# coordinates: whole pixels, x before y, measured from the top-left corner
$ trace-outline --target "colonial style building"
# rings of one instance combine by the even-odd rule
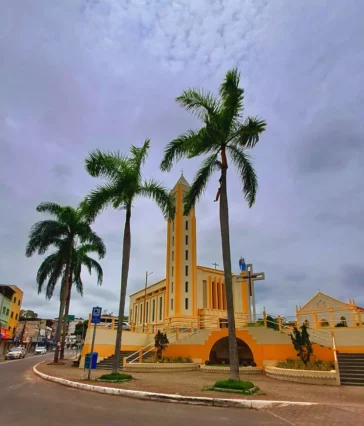
[[[226,299],[225,292],[224,271],[197,265],[197,238],[195,209],[193,208],[188,215],[183,215],[183,199],[190,187],[185,178],[181,176],[171,193],[175,197],[176,209],[175,220],[167,222],[166,269],[166,278],[134,293],[130,296],[129,311],[129,320],[133,330],[166,323],[175,324],[186,324],[201,328],[210,328],[210,326],[222,328],[227,327]],[[258,279],[264,279],[264,273],[254,274],[252,270],[252,265],[247,265],[246,271],[242,274],[233,276],[234,305],[237,324],[241,326],[256,320],[254,281]]]

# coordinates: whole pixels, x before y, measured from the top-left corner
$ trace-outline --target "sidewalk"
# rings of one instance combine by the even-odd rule
[[[313,402],[321,404],[327,404],[347,407],[349,405],[356,407],[360,412],[362,406],[364,415],[364,389],[360,387],[340,386],[342,387],[308,385],[275,380],[262,375],[243,375],[242,380],[250,381],[260,388],[260,392],[252,396],[244,396],[244,399],[254,399],[284,401]],[[227,374],[200,372],[183,372],[176,374],[163,372],[153,373],[133,373],[134,380],[120,384],[108,384],[95,382],[93,385],[113,387],[132,390],[182,395],[186,396],[215,397],[234,399],[241,399],[243,395],[238,395],[212,391],[205,391],[201,389],[212,385],[218,380],[227,379]],[[66,364],[57,366],[43,363],[38,366],[39,371],[49,375],[84,383],[81,377],[86,377],[84,370],[70,366],[73,361],[67,360]],[[92,370],[92,377],[96,378],[111,371],[103,370]]]

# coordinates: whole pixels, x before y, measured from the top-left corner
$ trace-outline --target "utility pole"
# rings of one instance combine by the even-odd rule
[[[146,300],[147,290],[148,276],[154,273],[152,272],[148,273],[148,271],[146,271],[145,281],[145,285],[144,302],[144,306],[143,311],[144,309],[143,316],[143,324],[147,323],[146,322]],[[144,324],[143,326],[143,332],[144,330]]]

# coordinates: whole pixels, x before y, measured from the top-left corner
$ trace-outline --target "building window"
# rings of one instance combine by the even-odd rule
[[[173,299],[171,299],[171,310],[173,310]]]
[[[171,273],[173,278],[174,274],[174,268],[172,265],[172,272]]]
[[[8,326],[8,330],[12,331],[11,330],[11,326]]]
[[[6,312],[6,307],[3,307],[3,313],[5,316]]]
[[[6,314],[8,317],[9,313],[9,309],[6,310]]]
[[[21,300],[18,300],[18,306],[20,306]]]
[[[207,308],[208,307],[207,298],[207,281],[205,280],[203,280],[203,308]]]
[[[172,261],[174,261],[174,251],[172,251]]]
[[[11,314],[11,318],[13,318],[14,312],[12,310]]]
[[[172,238],[172,246],[174,246],[174,235]]]
[[[152,303],[152,322],[156,321],[155,320],[155,298]]]
[[[188,244],[188,235],[185,236],[185,242],[187,246]]]
[[[172,221],[172,231],[174,231],[174,221]]]
[[[188,298],[185,298],[185,309],[188,310]]]
[[[185,229],[187,232],[188,228],[188,221],[186,221],[185,224]]]
[[[18,320],[18,314],[16,314],[15,319]]]
[[[140,323],[143,323],[143,307],[144,306],[140,305]]]
[[[146,302],[146,309],[145,313],[146,315],[145,322],[148,323],[149,321],[148,314],[149,306],[149,302]]]
[[[185,260],[188,260],[188,250],[186,250],[185,253]]]
[[[188,265],[186,265],[185,268],[185,275],[188,276]]]
[[[15,296],[14,298],[14,303],[16,303],[16,299],[17,300]]]
[[[160,296],[159,301],[159,319],[161,322],[162,318],[162,296]]]
[[[135,308],[134,322],[137,323],[137,312],[138,308],[136,305]]]
[[[188,290],[188,281],[186,281],[185,284],[185,291],[187,294]]]
[[[173,293],[174,289],[174,284],[172,280],[171,285],[171,293]]]
[[[16,329],[16,327],[13,328],[13,332],[15,335]]]

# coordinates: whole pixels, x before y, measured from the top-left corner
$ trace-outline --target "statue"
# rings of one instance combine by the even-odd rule
[[[245,271],[246,270],[246,266],[245,259],[241,257],[239,261],[239,267],[241,272]]]

